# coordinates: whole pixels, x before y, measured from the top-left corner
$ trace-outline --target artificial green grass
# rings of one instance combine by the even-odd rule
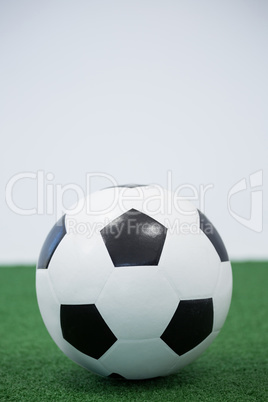
[[[160,402],[183,401],[268,401],[268,322],[267,318],[268,298],[267,286],[268,282],[268,262],[233,263],[234,290],[231,308],[225,324],[220,334],[200,358],[177,374],[168,377],[142,381],[131,381],[106,379],[88,372],[65,357],[51,339],[44,326],[38,309],[35,292],[35,267],[0,267],[0,315],[1,319],[0,334],[0,401],[7,401],[106,401],[118,402],[123,401]]]

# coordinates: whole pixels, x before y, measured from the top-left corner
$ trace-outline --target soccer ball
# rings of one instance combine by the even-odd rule
[[[79,202],[75,209],[71,210],[58,221],[48,235],[42,248],[37,265],[36,276],[37,299],[42,317],[51,336],[60,349],[71,359],[85,368],[102,376],[132,379],[146,379],[175,373],[198,357],[211,343],[219,332],[226,318],[230,305],[232,289],[232,270],[225,247],[218,233],[207,217],[188,201],[180,200],[171,192],[155,186],[127,185],[105,189],[94,193]]]

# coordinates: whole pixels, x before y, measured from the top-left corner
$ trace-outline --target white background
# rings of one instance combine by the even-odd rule
[[[198,188],[202,185],[214,185],[206,194],[205,212],[219,230],[232,259],[268,258],[267,235],[267,212],[268,88],[268,3],[264,1],[170,1],[27,1],[1,1],[0,12],[1,107],[0,112],[1,148],[1,248],[0,263],[34,263],[47,233],[55,221],[55,214],[44,213],[22,216],[11,210],[5,202],[5,187],[13,176],[23,172],[43,173],[52,190],[70,183],[77,183],[85,192],[102,188],[110,184],[101,177],[91,180],[91,189],[85,187],[86,173],[102,172],[113,176],[118,183],[158,183],[166,188],[168,171],[171,176],[173,189],[185,183]],[[228,192],[239,181],[260,170],[263,172],[263,185],[257,189],[263,192],[263,212],[258,204],[258,214],[262,213],[263,230],[259,233],[242,225],[228,212],[227,202]],[[14,185],[12,196],[16,205],[26,210],[37,206],[37,184],[35,179],[22,179]],[[232,197],[232,210],[249,220],[252,195],[249,188]],[[66,206],[75,201],[75,195],[69,191],[64,195]]]

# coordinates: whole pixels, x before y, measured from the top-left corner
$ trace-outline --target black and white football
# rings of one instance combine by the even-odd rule
[[[48,331],[60,349],[71,359],[85,368],[103,376],[131,379],[142,379],[168,375],[176,372],[194,360],[210,345],[221,329],[228,313],[232,291],[232,276],[231,267],[225,247],[216,229],[204,214],[187,201],[177,199],[172,192],[152,186],[126,185],[101,190],[80,201],[76,209],[65,215],[58,221],[47,236],[37,264],[36,285],[39,308]]]

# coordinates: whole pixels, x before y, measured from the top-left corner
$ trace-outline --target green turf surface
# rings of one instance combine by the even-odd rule
[[[268,401],[268,290],[268,262],[249,262],[247,263],[233,263],[234,288],[231,308],[225,324],[220,334],[200,358],[177,374],[169,377],[143,381],[130,381],[106,379],[90,373],[75,364],[62,354],[46,331],[37,306],[35,291],[35,267],[0,267],[0,315],[1,319],[0,334],[0,401],[111,401],[115,402],[124,401],[195,401]]]

